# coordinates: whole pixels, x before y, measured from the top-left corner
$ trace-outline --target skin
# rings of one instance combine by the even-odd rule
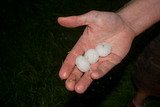
[[[130,49],[133,39],[139,34],[145,30],[158,21],[159,21],[160,17],[160,0],[134,0],[129,3],[129,4],[119,11],[117,12],[109,12],[91,11],[85,14],[77,16],[61,17],[58,18],[58,23],[63,26],[66,27],[72,28],[76,27],[83,26],[85,25],[86,27],[83,33],[73,48],[67,56],[59,72],[59,75],[61,79],[65,79],[65,85],[67,89],[71,91],[75,91],[78,93],[84,93],[94,79],[98,79],[102,77],[108,73],[113,67],[120,63],[125,56],[126,56]],[[112,50],[111,54],[104,58],[100,58],[98,62],[97,63],[92,65],[90,71],[83,74],[83,73],[79,71],[75,65],[75,60],[78,55],[82,55],[86,51],[89,49],[94,48],[97,44],[103,42],[105,42],[111,44],[112,48]]]

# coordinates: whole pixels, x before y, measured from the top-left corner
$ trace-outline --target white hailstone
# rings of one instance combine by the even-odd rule
[[[97,45],[96,48],[97,53],[98,51],[99,56],[104,57],[110,54],[111,52],[111,48],[112,48],[110,44],[105,43],[101,43]]]
[[[90,63],[88,61],[84,56],[81,55],[76,58],[76,62],[75,63],[78,69],[83,72],[86,72],[90,70]]]
[[[90,49],[86,51],[84,55],[84,57],[88,60],[90,64],[93,64],[97,62],[99,58],[99,56],[98,52],[94,49]]]

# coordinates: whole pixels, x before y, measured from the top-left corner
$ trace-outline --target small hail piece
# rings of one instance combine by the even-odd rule
[[[84,55],[84,57],[88,60],[90,64],[93,64],[97,62],[99,58],[99,56],[98,52],[94,49],[90,49],[86,51]]]
[[[100,57],[105,57],[111,53],[111,49],[112,49],[111,45],[106,43],[101,43],[96,46],[96,50],[98,53]]]
[[[78,69],[82,72],[86,72],[90,70],[90,65],[89,61],[83,56],[81,55],[76,58],[76,62],[75,63]]]

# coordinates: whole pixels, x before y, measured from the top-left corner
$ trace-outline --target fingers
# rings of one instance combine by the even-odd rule
[[[88,87],[89,87],[93,80],[92,79],[90,75],[91,73],[91,71],[89,72],[84,73],[84,74],[81,78],[77,83],[75,86],[75,90],[76,92],[81,94],[85,92]]]
[[[75,16],[63,17],[59,17],[58,19],[58,23],[63,26],[67,27],[71,27],[71,28],[85,25],[88,24],[86,22],[87,18],[86,15],[81,15],[79,16]]]
[[[92,72],[88,72],[84,73],[84,76],[83,73],[78,70],[76,66],[74,70],[75,71],[73,71],[66,81],[65,84],[66,88],[70,91],[76,91],[76,92],[81,94],[85,92],[86,90],[90,85],[93,80],[92,79],[90,76],[90,73]]]
[[[121,62],[122,58],[119,56],[115,54],[111,53],[110,55],[105,58],[101,59],[102,60],[97,63],[98,68],[94,70],[91,74],[91,77],[94,79],[98,79],[102,77],[106,74],[116,65]]]
[[[85,52],[81,49],[82,48],[78,46],[80,45],[76,45],[75,48],[73,48],[71,52],[70,51],[66,58],[63,64],[62,65],[62,66],[59,72],[59,77],[62,79],[67,79],[72,71],[74,70],[75,62],[76,57],[79,55],[83,54]]]
[[[84,75],[76,68],[78,67],[75,67],[72,73],[68,78],[66,81],[66,88],[71,91],[74,91],[75,89],[76,92],[81,94],[85,92],[88,87],[89,87],[93,80],[94,79],[98,79],[102,77],[110,71],[113,67],[119,63],[120,63],[121,59],[120,57],[112,53],[107,57],[100,60],[102,61],[100,61],[94,66],[98,66],[98,68],[96,70],[92,71],[91,71],[84,73]]]
[[[77,82],[81,77],[83,73],[78,70],[76,66],[73,71],[66,81],[65,84],[66,88],[70,91],[74,91],[75,87],[75,85]]]

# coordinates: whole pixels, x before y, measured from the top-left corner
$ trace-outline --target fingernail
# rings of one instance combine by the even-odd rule
[[[80,94],[84,93],[85,89],[86,88],[82,85],[76,87],[75,91]]]
[[[98,74],[99,73],[95,72],[91,74],[91,77],[94,79],[98,79]]]
[[[67,84],[66,82],[66,88],[70,91],[74,91],[74,84],[76,84],[72,81],[73,82],[69,81],[68,82]]]
[[[64,73],[60,73],[59,76],[61,80],[67,79],[67,73],[65,71]]]

